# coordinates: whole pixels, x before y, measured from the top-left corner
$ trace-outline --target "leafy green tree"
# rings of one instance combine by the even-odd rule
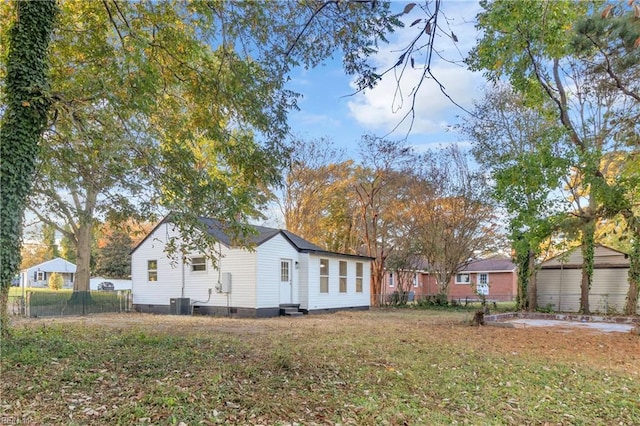
[[[183,234],[168,244],[169,250],[178,257],[191,250],[210,247],[214,242],[196,218],[205,215],[220,219],[241,237],[250,231],[244,224],[256,216],[271,197],[270,186],[277,183],[284,150],[281,143],[287,130],[286,112],[295,106],[297,95],[284,88],[288,73],[295,66],[313,67],[339,49],[345,52],[345,68],[348,73],[367,73],[366,57],[375,51],[375,44],[398,24],[397,17],[390,13],[388,3],[332,2],[194,2],[186,4],[168,0],[157,2],[63,2],[53,48],[52,100],[54,109],[44,154],[39,157],[40,172],[31,207],[42,219],[54,224],[76,248],[78,271],[73,290],[88,291],[91,236],[98,215],[114,220],[132,217],[145,218],[170,211]]]
[[[0,190],[2,205],[0,212],[0,303],[0,328],[3,336],[8,336],[7,300],[11,282],[20,264],[20,252],[23,216],[35,171],[42,132],[47,123],[47,113],[50,105],[48,77],[48,49],[57,9],[55,0],[23,1],[5,5],[13,19],[3,21],[3,35],[0,40],[7,40],[1,45],[2,59],[6,58],[4,72],[2,120],[0,124],[0,152],[2,160],[0,164]]]
[[[63,287],[64,281],[62,275],[56,272],[54,272],[49,276],[48,283],[48,287],[53,290],[59,290]]]
[[[473,142],[472,153],[476,160],[483,168],[491,173],[494,182],[491,193],[493,197],[503,208],[510,222],[509,226],[515,260],[519,269],[518,282],[517,307],[522,310],[536,310],[536,260],[541,257],[546,243],[558,225],[558,214],[569,209],[568,202],[558,195],[562,177],[569,166],[566,155],[556,143],[562,135],[562,130],[550,113],[549,109],[532,108],[527,106],[524,98],[505,84],[497,84],[487,89],[484,99],[474,102],[473,115],[460,126],[461,130]]]
[[[43,237],[43,241],[47,248],[47,254],[50,259],[54,259],[55,258],[60,257],[60,252],[56,240],[56,229],[52,225],[44,224],[42,229]]]
[[[98,248],[97,253],[96,265],[93,274],[110,278],[129,279],[131,274],[131,262],[130,253],[133,247],[132,239],[127,231],[123,229],[114,229],[106,236],[104,245]]]
[[[571,173],[565,177],[565,190],[573,208],[565,222],[579,228],[584,260],[581,293],[581,311],[589,314],[589,291],[593,269],[593,248],[597,220],[627,208],[624,187],[605,178],[611,159],[610,154],[629,146],[619,136],[629,128],[629,121],[622,118],[637,117],[638,102],[625,91],[626,84],[610,84],[616,80],[593,64],[592,57],[577,49],[573,37],[574,24],[583,17],[600,15],[597,5],[584,2],[559,1],[555,2],[519,2],[497,1],[480,3],[485,10],[478,15],[478,27],[484,31],[483,38],[478,43],[469,60],[472,69],[483,70],[488,78],[494,81],[506,76],[514,88],[523,95],[529,105],[541,107],[550,103],[565,134],[555,143],[565,147],[563,151],[571,154]],[[617,44],[616,36],[608,35],[609,43]],[[602,19],[607,17],[603,11]]]

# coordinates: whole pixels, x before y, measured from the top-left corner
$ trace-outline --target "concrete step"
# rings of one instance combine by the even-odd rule
[[[301,317],[305,315],[302,312],[298,311],[285,311],[284,316],[295,317]]]

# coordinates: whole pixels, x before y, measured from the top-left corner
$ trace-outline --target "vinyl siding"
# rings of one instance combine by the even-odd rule
[[[596,246],[594,249],[594,265],[628,265],[629,261],[626,259],[624,254],[603,246]],[[563,255],[557,256],[543,263],[543,267],[558,267],[561,265],[569,265],[578,266],[582,265],[582,253],[580,247],[576,247]]]
[[[144,305],[169,305],[171,298],[187,297],[201,306],[221,306],[254,307],[256,302],[255,282],[256,258],[255,252],[250,252],[240,249],[231,249],[221,246],[223,256],[219,261],[220,273],[231,272],[232,276],[231,294],[215,292],[215,287],[219,277],[219,271],[213,268],[211,262],[207,260],[207,271],[191,271],[191,265],[180,262],[173,262],[169,259],[164,251],[166,241],[171,237],[177,235],[170,224],[165,223],[158,227],[151,236],[144,241],[135,251],[132,256],[132,281],[133,303]],[[152,283],[147,280],[147,260],[157,260],[158,280]],[[192,253],[190,257],[202,256],[202,253]],[[209,299],[209,289],[213,290]]]
[[[257,304],[256,308],[278,307],[280,303],[280,265],[281,259],[292,260],[291,270],[292,290],[291,303],[299,303],[299,273],[300,269],[296,269],[295,263],[299,261],[298,257],[299,253],[280,233],[262,244],[256,249],[257,257]]]
[[[191,271],[191,265],[171,261],[164,251],[166,242],[173,236],[178,236],[171,223],[164,223],[157,227],[132,253],[132,289],[134,305],[169,306],[171,298],[187,297],[198,306],[254,308],[278,308],[280,301],[280,259],[289,259],[292,263],[292,303],[298,303],[303,310],[315,310],[370,306],[370,260],[337,255],[322,256],[308,253],[299,253],[281,233],[262,243],[252,252],[242,249],[221,247],[223,255],[219,261],[220,271],[213,268],[211,262],[207,261],[207,271]],[[330,262],[329,294],[319,294],[319,258],[328,258]],[[232,276],[231,294],[217,293],[215,287],[220,273],[230,272]],[[339,293],[339,260],[347,261],[347,293]],[[356,261],[363,264],[363,290],[360,294],[355,292]],[[148,260],[156,260],[158,280],[150,283],[147,278],[147,264]],[[198,257],[201,253],[192,253],[190,257]]]
[[[358,260],[345,257],[324,256],[313,254],[309,256],[309,310],[355,307],[370,306],[370,260],[366,259]],[[320,259],[329,259],[329,293],[320,293]],[[339,261],[347,261],[347,293],[339,293]],[[363,291],[357,294],[355,290],[356,273],[356,262],[363,262]]]
[[[581,269],[542,269],[537,273],[538,307],[551,307],[554,311],[567,312],[578,312],[580,308],[580,286],[582,275]],[[615,268],[613,269],[594,269],[593,281],[589,296],[589,304],[591,312],[600,313],[622,312],[624,308],[628,286],[628,268]]]

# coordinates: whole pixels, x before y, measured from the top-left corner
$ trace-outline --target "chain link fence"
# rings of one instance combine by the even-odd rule
[[[132,295],[130,290],[120,291],[93,291],[89,292],[49,291],[27,291],[24,296],[10,296],[8,300],[8,310],[11,315],[22,315],[32,317],[78,315],[85,315],[94,313],[123,312],[128,312],[132,310]]]

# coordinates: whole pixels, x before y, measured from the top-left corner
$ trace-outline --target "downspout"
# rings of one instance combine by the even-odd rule
[[[184,298],[185,296],[185,260],[183,255],[182,264],[182,277],[181,294],[181,298]]]

